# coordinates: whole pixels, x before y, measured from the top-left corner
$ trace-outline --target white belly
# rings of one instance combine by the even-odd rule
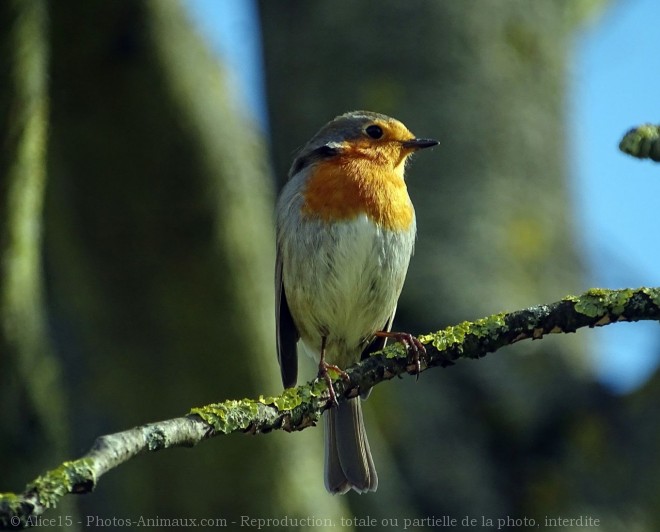
[[[406,274],[414,242],[415,226],[404,233],[384,230],[364,215],[349,221],[328,224],[318,221],[303,221],[294,233],[296,238],[281,242],[283,261],[283,283],[290,309],[306,350],[319,355],[322,337],[326,336],[326,361],[343,366],[354,363],[375,332],[382,330],[393,314]]]

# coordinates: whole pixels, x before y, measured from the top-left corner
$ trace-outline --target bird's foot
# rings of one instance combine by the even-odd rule
[[[331,403],[335,406],[339,405],[330,374],[328,370],[331,370],[338,373],[341,378],[345,381],[349,381],[350,379],[347,373],[336,365],[328,363],[322,358],[319,364],[318,379],[324,379],[327,384]]]
[[[375,334],[381,337],[390,338],[402,344],[408,352],[409,358],[409,363],[414,364],[415,369],[414,370],[417,380],[421,371],[421,358],[426,356],[426,350],[424,346],[417,337],[409,333],[399,332],[380,331]]]

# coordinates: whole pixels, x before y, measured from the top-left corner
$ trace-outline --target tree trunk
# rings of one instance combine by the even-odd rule
[[[0,405],[0,468],[4,489],[21,489],[28,479],[65,457],[68,439],[68,425],[65,413],[65,395],[60,378],[60,366],[53,353],[47,332],[42,271],[42,207],[46,177],[46,145],[48,125],[47,67],[48,51],[45,3],[40,0],[4,1],[0,6],[0,149]]]
[[[192,29],[178,3],[157,1],[95,2],[72,0],[64,5],[50,4],[52,27],[52,121],[46,240],[52,307],[58,343],[65,355],[75,404],[72,409],[77,450],[88,447],[96,436],[142,423],[184,414],[192,407],[229,398],[276,392],[278,371],[274,352],[272,186],[262,141],[228,96],[224,73]],[[286,450],[284,437],[241,437],[218,439],[188,453],[170,452],[144,457],[102,480],[95,496],[84,498],[84,514],[111,517],[121,514],[169,517],[267,515],[297,507],[298,502],[272,496],[278,478],[289,478],[280,463]]]

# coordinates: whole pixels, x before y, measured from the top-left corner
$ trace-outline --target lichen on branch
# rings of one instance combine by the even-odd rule
[[[660,125],[644,124],[630,130],[624,136],[620,142],[619,148],[622,152],[641,159],[647,158],[660,163]]]
[[[275,430],[298,431],[317,424],[323,411],[331,407],[326,382],[321,379],[282,392],[279,396],[226,401],[195,408],[183,417],[148,424],[117,433],[99,437],[87,454],[75,460],[65,462],[29,483],[22,494],[0,493],[0,528],[27,528],[35,517],[56,506],[64,495],[92,491],[102,475],[141,453],[177,447],[191,447],[206,439],[238,432],[254,434],[265,433]],[[445,367],[462,358],[478,358],[525,339],[540,339],[547,334],[571,333],[581,328],[603,326],[621,321],[660,320],[660,287],[616,290],[592,289],[578,296],[568,296],[554,303],[506,313],[500,313],[471,322],[465,322],[418,337],[428,350],[421,364],[421,371],[438,366]],[[394,344],[346,370],[350,380],[336,379],[334,386],[339,402],[354,397],[381,382],[406,373],[412,374],[417,370],[400,344]]]

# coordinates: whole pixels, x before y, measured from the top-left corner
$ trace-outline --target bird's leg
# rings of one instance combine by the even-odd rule
[[[345,380],[349,380],[348,374],[336,365],[327,363],[325,360],[326,343],[327,337],[323,335],[321,342],[321,347],[318,377],[319,379],[323,378],[327,383],[331,401],[336,407],[338,404],[337,397],[328,370],[331,369],[335,371]]]
[[[376,336],[384,338],[391,338],[401,343],[406,349],[409,355],[410,360],[415,366],[415,373],[418,380],[421,369],[421,357],[426,356],[426,350],[423,344],[416,337],[409,333],[384,331],[380,331],[375,333]]]

